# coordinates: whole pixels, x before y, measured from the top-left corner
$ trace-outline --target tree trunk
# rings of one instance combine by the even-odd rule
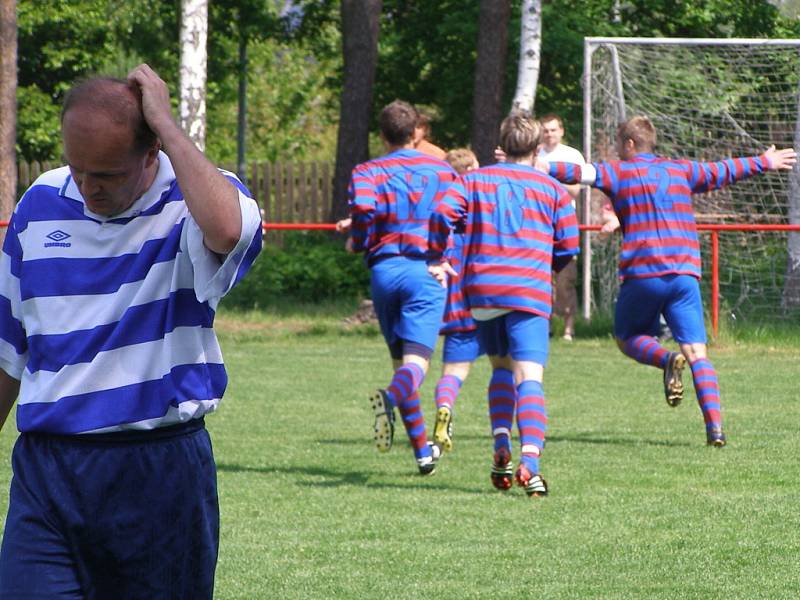
[[[481,0],[479,11],[479,23],[477,47],[477,57],[474,76],[474,88],[472,114],[471,145],[481,165],[494,163],[493,157],[499,134],[499,126],[502,115],[502,101],[508,33],[508,22],[510,14],[510,0]]]
[[[512,103],[512,110],[523,110],[533,113],[540,68],[542,20],[541,0],[523,0],[521,10],[520,52],[518,69],[517,86],[514,99]]]
[[[247,122],[246,118],[247,110],[247,69],[248,61],[247,52],[248,40],[247,35],[240,26],[239,34],[238,89],[237,141],[237,174],[242,182],[247,183],[246,162],[246,126]]]
[[[181,23],[180,42],[181,46],[180,63],[180,101],[179,108],[180,126],[198,147],[203,151],[205,146],[206,112],[207,37],[208,23],[208,0],[181,0]]]
[[[8,221],[16,203],[17,185],[16,156],[15,152],[16,132],[17,44],[16,7],[16,0],[0,0],[0,220]],[[6,227],[0,227],[0,246],[5,236]]]
[[[377,56],[377,47],[379,32],[379,21],[383,0],[342,0],[341,9],[344,74],[337,141],[336,162],[333,186],[332,220],[343,218],[348,212],[346,193],[352,169],[359,163],[368,159],[368,139]]]

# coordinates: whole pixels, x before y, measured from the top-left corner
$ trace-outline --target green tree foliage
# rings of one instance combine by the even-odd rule
[[[335,21],[321,17],[315,20],[320,27],[313,35],[299,35],[292,28],[292,15],[281,15],[279,9],[286,3],[273,0],[214,0],[209,17],[208,154],[217,162],[234,162],[236,155],[237,67],[239,34],[247,35],[250,41],[248,154],[251,159],[330,159],[334,153],[338,89],[330,85],[341,63],[338,53],[339,36]],[[166,2],[162,0],[31,0],[18,4],[19,70],[17,153],[21,160],[57,160],[61,152],[59,113],[63,95],[75,80],[97,73],[124,77],[133,66],[144,61],[154,67],[170,85],[174,101],[177,102],[179,0]]]
[[[215,0],[210,4],[208,118],[209,155],[218,162],[235,161],[238,40],[241,33],[248,37],[249,60],[248,159],[332,159],[342,75],[338,0]],[[137,62],[147,61],[169,82],[175,96],[177,81],[179,0],[28,0],[18,3],[19,51],[19,79],[18,154],[24,160],[55,160],[61,154],[58,115],[63,93],[76,79],[99,71],[123,76]],[[768,0],[618,0],[588,0],[578,3],[568,0],[544,0],[543,9],[542,61],[536,106],[538,113],[556,112],[564,116],[569,143],[581,145],[583,36],[796,37],[800,34],[800,22],[785,16]],[[468,143],[477,29],[477,3],[452,0],[384,0],[373,114],[394,98],[401,97],[429,109],[434,114],[433,132],[437,142],[446,147]],[[510,25],[505,97],[509,106],[514,89],[519,28],[519,0],[514,0]]]
[[[164,70],[169,64],[175,71],[178,59],[174,57],[177,37],[176,3],[148,0],[132,3],[119,0],[30,0],[18,3],[18,107],[17,152],[22,160],[55,160],[61,153],[59,112],[64,93],[78,79],[96,73],[124,76],[128,68],[145,59],[157,69]]]
[[[330,85],[330,73],[336,73],[340,68],[339,44],[340,38],[336,24],[332,19],[318,19],[313,36],[297,33],[296,13],[279,12],[285,3],[260,0],[218,0],[212,4],[209,38],[208,129],[207,152],[214,161],[230,163],[236,159],[236,129],[238,93],[238,47],[240,35],[248,39],[248,97],[246,146],[249,160],[330,160],[335,152],[338,88]]]

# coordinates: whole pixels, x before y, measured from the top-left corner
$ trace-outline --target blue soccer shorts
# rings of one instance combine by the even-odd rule
[[[435,348],[443,316],[446,296],[446,289],[428,272],[426,262],[402,256],[394,256],[374,263],[371,267],[371,290],[373,303],[383,336],[395,359],[402,358],[402,342],[421,345],[433,352]]]
[[[218,550],[219,520],[216,473],[209,435],[201,420],[153,431],[73,436],[24,433],[19,436],[12,454],[13,477],[11,482],[9,507],[0,555],[0,597],[5,600],[38,599],[102,600],[112,598],[169,600],[175,598],[212,599]]]
[[[518,311],[514,311],[487,321],[477,321],[479,334],[486,353],[490,356],[504,357],[510,355],[513,360],[534,362],[546,367],[549,351],[549,319],[536,314]]]
[[[681,344],[703,343],[707,341],[699,282],[696,277],[689,275],[666,275],[666,276],[647,278],[627,278],[621,286],[615,310],[614,334],[617,339],[625,340],[638,335],[658,336],[660,331],[659,320],[662,313],[674,339]]]
[[[470,331],[449,333],[444,335],[443,355],[442,359],[444,363],[451,363],[474,362],[477,358],[485,353],[481,339],[476,328]]]

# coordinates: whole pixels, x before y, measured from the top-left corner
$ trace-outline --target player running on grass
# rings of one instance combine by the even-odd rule
[[[444,308],[446,289],[427,272],[428,248],[428,221],[431,213],[457,175],[446,162],[414,150],[413,137],[418,115],[414,107],[402,101],[394,101],[383,109],[379,118],[380,134],[388,150],[386,155],[355,166],[348,191],[351,216],[352,251],[366,253],[366,262],[371,272],[371,295],[382,333],[389,349],[395,371],[388,388],[377,391],[371,398],[374,415],[374,435],[378,451],[390,451],[394,433],[394,407],[399,410],[413,449],[420,474],[433,474],[441,449],[428,441],[418,390],[424,379],[437,338]]]
[[[508,162],[480,168],[461,177],[451,187],[431,218],[430,250],[443,254],[451,230],[465,228],[467,250],[462,271],[464,291],[494,371],[493,377],[502,393],[489,394],[489,410],[494,443],[494,452],[491,479],[496,488],[506,490],[512,486],[511,429],[515,413],[520,437],[520,463],[514,477],[530,496],[547,495],[547,484],[540,474],[539,461],[544,444],[547,417],[542,382],[548,352],[552,291],[552,269],[561,270],[578,251],[578,227],[570,196],[561,184],[533,168],[534,154],[541,140],[541,125],[529,115],[515,114],[506,118],[501,125],[500,142]],[[430,267],[438,278],[455,274],[446,262]]]
[[[454,234],[451,245],[446,254],[448,262],[459,275],[448,278],[447,299],[440,332],[444,337],[442,374],[435,387],[436,419],[434,430],[434,441],[448,452],[454,447],[452,438],[454,405],[461,387],[469,373],[471,365],[484,351],[477,333],[477,328],[464,298],[460,273],[465,246],[463,234]],[[479,167],[475,153],[466,148],[456,148],[446,154],[445,159],[460,176]]]
[[[614,334],[621,352],[639,362],[662,369],[666,402],[676,407],[683,399],[682,371],[687,359],[691,369],[698,402],[705,421],[707,444],[720,448],[727,443],[722,425],[720,395],[716,371],[707,356],[706,336],[699,280],[701,273],[700,250],[690,194],[706,192],[769,170],[791,169],[797,160],[794,149],[776,150],[773,145],[762,155],[711,162],[666,159],[655,155],[656,129],[647,117],[637,116],[620,125],[617,135],[618,160],[582,165],[539,162],[537,166],[563,182],[589,184],[609,195],[621,225],[623,240],[619,264],[619,275],[622,281],[615,311]],[[670,352],[658,343],[659,318],[662,313],[682,353]]]

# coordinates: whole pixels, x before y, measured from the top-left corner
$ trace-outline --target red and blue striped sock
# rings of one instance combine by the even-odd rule
[[[488,399],[491,428],[494,439],[494,448],[496,452],[501,446],[511,450],[511,432],[516,404],[516,389],[514,385],[513,373],[506,369],[499,368],[493,370],[488,389]]]
[[[624,354],[643,364],[653,366],[659,368],[664,369],[673,354],[674,354],[659,344],[658,340],[650,336],[639,335],[629,338],[625,340],[623,348]]]
[[[517,411],[517,423],[520,437],[521,453],[521,461],[533,475],[539,472],[539,459],[544,446],[545,433],[548,421],[543,389],[541,383],[533,380],[527,380],[520,383],[517,389],[518,400]]]
[[[425,374],[422,368],[414,363],[408,363],[403,365],[396,370],[392,380],[386,391],[390,399],[398,409],[416,457],[419,458],[430,454],[430,450],[427,445],[427,434],[420,399],[417,391],[423,382]]]
[[[437,410],[442,407],[447,407],[452,411],[462,383],[461,379],[452,375],[443,375],[437,382],[435,390],[435,399]]]
[[[714,366],[706,357],[690,363],[697,400],[703,415],[707,430],[714,428],[721,428],[722,423],[720,394],[717,376]]]

